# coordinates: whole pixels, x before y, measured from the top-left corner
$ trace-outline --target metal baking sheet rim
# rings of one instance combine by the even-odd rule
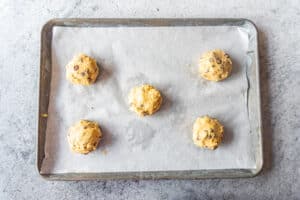
[[[149,19],[125,18],[121,19],[105,18],[101,19],[91,18],[61,18],[59,19],[50,19],[43,27],[41,33],[40,66],[40,76],[38,82],[39,87],[38,98],[38,110],[37,117],[38,121],[37,126],[37,154],[36,165],[38,174],[47,180],[90,180],[133,179],[189,179],[212,178],[234,178],[253,177],[261,172],[263,165],[263,152],[261,110],[260,88],[259,67],[258,36],[258,32],[254,23],[248,19],[236,18],[157,18]],[[256,167],[252,169],[232,169],[210,170],[175,171],[120,172],[104,173],[73,173],[51,174],[42,174],[40,173],[43,160],[45,156],[45,150],[44,152],[45,143],[47,119],[43,114],[48,112],[49,98],[51,75],[51,47],[52,30],[54,26],[86,27],[111,26],[195,26],[202,26],[206,25],[213,26],[230,25],[241,26],[247,24],[254,32],[256,45],[254,54],[256,55],[255,62],[255,68],[256,82],[255,86],[257,106],[257,119],[258,127],[257,131],[258,139],[258,144],[256,156]]]

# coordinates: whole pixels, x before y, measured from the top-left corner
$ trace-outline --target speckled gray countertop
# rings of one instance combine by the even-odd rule
[[[32,0],[28,1],[14,0],[0,0],[0,154],[0,199],[132,199],[263,199],[300,199],[300,146],[299,142],[300,126],[300,12],[300,0],[285,0],[271,1],[267,0],[239,1],[232,0],[220,1],[215,0],[205,1],[189,0],[144,1],[140,0],[120,1],[99,1],[95,0],[85,1],[58,0],[48,1]],[[247,18],[255,22],[259,29],[261,60],[261,81],[265,164],[262,172],[257,177],[245,179],[182,180],[98,181],[74,182],[48,182],[38,176],[35,164],[36,134],[37,84],[39,62],[40,32],[42,26],[47,20],[58,17],[179,17],[228,17]]]

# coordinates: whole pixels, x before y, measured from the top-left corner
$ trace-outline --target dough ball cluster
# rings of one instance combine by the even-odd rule
[[[193,140],[195,145],[197,146],[206,148],[211,149],[216,149],[221,142],[222,141],[224,129],[222,125],[217,119],[211,118],[207,116],[203,116],[205,117],[200,117],[195,120],[193,127]]]
[[[70,147],[72,151],[77,153],[86,154],[96,149],[99,142],[102,136],[102,133],[99,126],[96,122],[85,120],[80,120],[80,121],[76,123],[72,126],[69,128],[67,137]]]
[[[162,101],[162,97],[159,91],[151,85],[147,84],[143,85],[132,88],[129,94],[129,99],[130,109],[135,112],[140,116],[151,115],[157,111],[158,111],[161,105]]]
[[[84,54],[78,54],[67,64],[66,69],[66,77],[71,83],[76,84],[85,85],[89,85],[95,82],[98,76],[99,72],[99,68],[98,68],[96,60]]]
[[[96,149],[100,140],[101,140],[102,134],[100,127],[96,122],[85,120],[80,120],[69,128],[67,137],[71,150],[74,152],[82,154],[86,154]],[[205,79],[212,81],[220,81],[226,79],[231,74],[232,68],[232,62],[228,54],[221,50],[220,49],[209,51],[203,54],[200,60],[199,73]],[[148,84],[133,87],[130,91],[128,97],[130,109],[135,112],[140,116],[151,115],[158,111],[162,103],[162,96],[159,90]],[[193,141],[196,146],[211,149],[216,149],[222,141],[224,129],[221,123],[216,119],[207,116],[196,118],[193,127]],[[74,84],[85,85],[89,85],[95,82],[99,74],[99,69],[96,60],[84,54],[77,54],[66,66],[66,76],[67,80]]]
[[[199,69],[200,74],[204,79],[212,81],[220,81],[225,79],[231,74],[232,68],[232,62],[228,54],[221,50],[218,49],[216,50],[209,51],[203,54],[200,60],[200,64]]]

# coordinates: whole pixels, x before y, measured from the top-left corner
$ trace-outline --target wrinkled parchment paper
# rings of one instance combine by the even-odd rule
[[[103,27],[86,28],[55,27],[53,32],[52,49],[52,72],[51,91],[45,149],[46,155],[43,161],[41,173],[94,172],[158,171],[181,170],[255,168],[255,149],[251,142],[250,126],[247,111],[247,85],[246,68],[249,62],[247,51],[249,43],[247,32],[240,28],[227,26],[207,27],[186,26],[186,27]],[[67,128],[80,119],[87,119],[99,122],[104,136],[97,150],[87,155],[81,155],[70,152],[67,140]],[[200,55],[204,52],[216,48],[224,49],[232,57],[233,63],[233,73],[227,80],[219,82],[208,82],[199,77],[197,70]],[[147,83],[153,85],[159,89],[163,95],[163,104],[160,110],[155,115],[142,118],[128,110],[127,96],[130,88],[143,83]],[[197,117],[203,115],[209,115],[218,119],[225,127],[224,142],[214,151],[197,148],[192,141],[192,125]],[[101,74],[94,85],[87,87],[70,84],[65,77],[65,66],[74,55],[81,52],[85,53],[95,58],[98,62]]]

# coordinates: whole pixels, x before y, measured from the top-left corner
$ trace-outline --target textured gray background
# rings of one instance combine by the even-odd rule
[[[95,0],[85,1],[60,0],[50,1],[35,0],[27,1],[0,0],[0,154],[0,199],[98,199],[237,199],[300,199],[300,159],[299,155],[300,113],[300,63],[300,0],[279,0],[275,1],[267,0],[238,1],[232,0],[221,1],[213,0],[206,1],[190,0],[143,1],[139,0],[124,1],[99,1]],[[36,119],[37,97],[37,84],[39,61],[40,31],[43,24],[48,20],[55,17],[242,17],[252,19],[257,25],[260,33],[262,107],[263,113],[265,166],[262,173],[257,177],[248,179],[204,180],[116,181],[58,182],[48,182],[40,178],[37,174],[35,166]]]

